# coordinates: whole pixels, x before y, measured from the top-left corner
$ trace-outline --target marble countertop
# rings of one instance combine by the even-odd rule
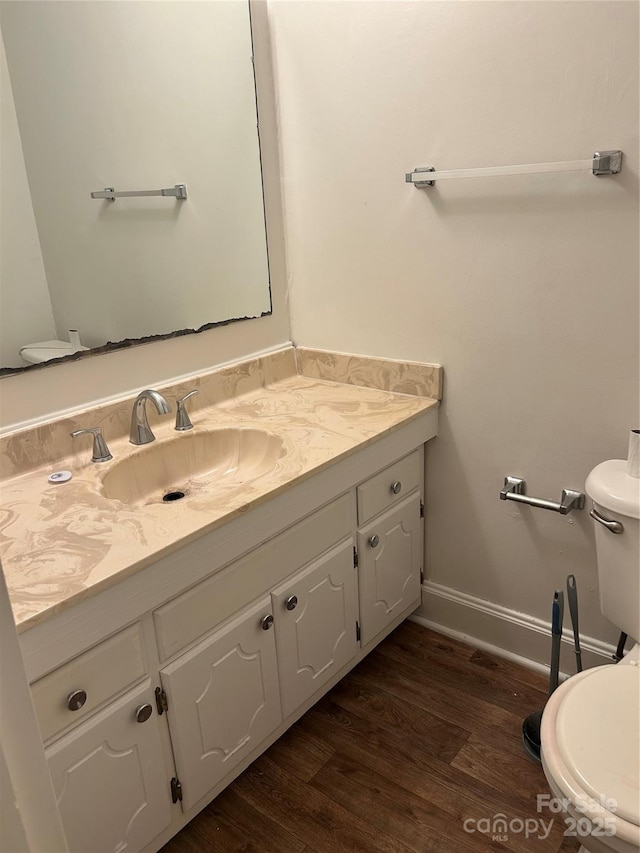
[[[101,477],[110,465],[142,450],[129,444],[127,434],[108,440],[114,461],[100,464],[90,462],[90,441],[76,448],[73,455],[3,478],[0,495],[0,554],[18,629],[23,631],[124,578],[192,540],[212,530],[404,424],[438,404],[436,399],[295,374],[262,385],[248,392],[192,411],[194,431],[232,427],[255,428],[276,434],[283,442],[284,452],[270,471],[247,483],[228,482],[223,489],[193,489],[186,500],[168,504],[157,502],[133,505],[104,497],[101,490]],[[150,416],[157,443],[175,439],[174,414],[158,419]],[[52,485],[47,481],[50,472],[68,468],[74,475],[68,483]]]

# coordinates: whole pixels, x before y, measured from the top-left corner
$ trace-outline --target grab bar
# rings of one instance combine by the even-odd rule
[[[592,159],[534,164],[512,165],[437,171],[434,166],[422,167],[416,167],[413,172],[405,174],[405,181],[412,184],[417,188],[425,188],[434,186],[437,180],[484,177],[504,176],[572,171],[588,171],[597,176],[620,174],[622,162],[622,150],[607,150],[594,153]]]
[[[155,196],[174,197],[179,200],[183,200],[187,199],[187,189],[186,184],[177,184],[172,188],[166,188],[155,190],[123,191],[115,191],[113,187],[108,187],[101,191],[91,192],[91,198],[96,199],[106,199],[114,201],[118,198],[133,197],[144,197]]]
[[[528,496],[523,493],[526,485],[524,479],[507,476],[504,481],[504,486],[500,493],[500,499],[521,502],[536,507],[553,511],[565,515],[574,510],[583,510],[585,502],[585,497],[584,493],[569,489],[563,489],[560,503]]]

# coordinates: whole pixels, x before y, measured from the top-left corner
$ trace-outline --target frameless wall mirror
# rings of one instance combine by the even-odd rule
[[[271,313],[271,303],[250,21],[249,0],[127,0],[121,3],[98,0],[1,0],[0,21],[4,45],[1,58],[1,123],[0,366],[4,375],[76,349],[81,355],[115,347]],[[186,200],[170,195],[120,197],[114,200],[90,196],[109,187],[124,193],[172,188],[186,184]]]

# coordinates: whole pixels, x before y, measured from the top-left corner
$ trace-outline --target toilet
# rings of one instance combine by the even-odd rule
[[[32,343],[22,346],[19,351],[20,357],[28,364],[39,364],[53,359],[60,358],[81,351],[87,351],[88,348],[80,344],[80,338],[77,330],[69,330],[69,341],[54,340],[50,340]]]
[[[595,467],[586,480],[586,492],[593,502],[601,609],[604,616],[637,643],[617,665],[605,665],[586,670],[568,679],[550,696],[543,714],[540,733],[542,766],[552,793],[562,808],[567,829],[582,843],[581,852],[598,853],[637,853],[640,849],[640,647],[637,642],[640,637],[640,480],[628,475],[626,460],[608,460]]]

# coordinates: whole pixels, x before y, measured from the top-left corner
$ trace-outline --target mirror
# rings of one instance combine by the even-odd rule
[[[4,374],[30,368],[31,359],[71,358],[271,313],[271,305],[249,5],[238,0],[1,0],[0,21],[3,39],[0,198],[2,217],[0,256],[0,365]],[[97,199],[90,194],[111,187],[120,192],[170,189],[185,184],[187,199],[164,195]]]

